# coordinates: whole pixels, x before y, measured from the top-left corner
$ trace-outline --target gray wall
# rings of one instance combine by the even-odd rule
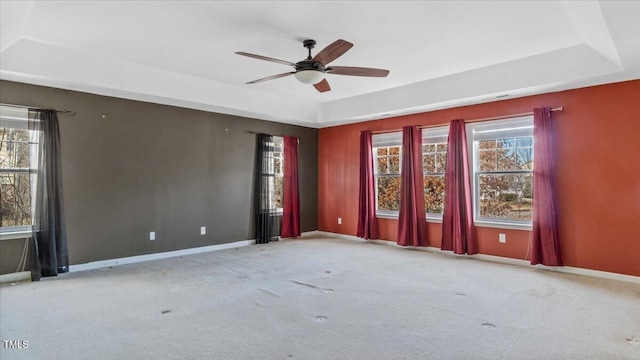
[[[300,137],[299,170],[302,231],[317,230],[317,129],[110,97],[12,82],[0,81],[0,101],[4,103],[73,110],[77,116],[59,115],[61,135],[63,180],[69,254],[71,264],[219,244],[254,238],[252,207],[256,135],[247,131]],[[22,250],[23,240],[0,241],[0,273],[14,272],[17,265],[16,253]],[[148,241],[149,231],[156,231],[157,241]],[[207,226],[207,235],[199,235],[200,226]]]

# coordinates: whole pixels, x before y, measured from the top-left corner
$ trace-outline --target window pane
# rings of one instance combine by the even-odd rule
[[[524,138],[517,138],[516,141],[516,145],[519,147],[528,147],[533,146],[533,138],[531,137],[526,137]]]
[[[278,158],[274,158],[274,173],[277,174],[281,174],[282,172],[281,164],[281,160]]]
[[[532,198],[532,175],[528,173],[526,174],[490,174],[478,175],[480,211],[480,216],[487,218],[515,220],[531,220]]]
[[[383,174],[387,174],[389,170],[388,165],[388,160],[387,156],[381,156],[377,158],[377,173]]]
[[[495,171],[497,166],[496,163],[496,150],[479,150],[479,163],[480,171]]]
[[[434,154],[426,154],[424,155],[423,156],[423,171],[426,172],[436,172],[436,155]]]
[[[389,155],[400,155],[400,146],[395,146],[393,147],[389,147]]]
[[[0,168],[29,168],[29,137],[28,130],[5,128],[0,128]]]
[[[436,150],[439,152],[446,152],[447,150],[447,144],[445,143],[438,143],[437,146]]]
[[[509,139],[498,139],[497,142],[497,147],[500,148],[511,148],[515,147],[515,139],[511,138],[507,138]]]
[[[431,153],[435,152],[436,148],[436,145],[434,144],[427,144],[423,146],[424,152],[428,152]]]
[[[440,153],[440,152],[436,154],[436,159],[435,164],[436,162],[436,167],[435,172],[445,172],[446,168],[446,164],[447,156],[446,152]]]
[[[282,208],[283,206],[283,197],[284,181],[282,176],[276,176],[274,179],[274,204],[276,208]]]
[[[379,156],[388,155],[388,148],[384,147],[382,148],[377,148],[377,155]]]
[[[377,177],[377,188],[378,196],[377,198],[378,210],[391,210],[395,211],[399,210],[400,196],[400,176],[383,176],[381,177]]]
[[[497,170],[519,170],[516,159],[516,153],[515,148],[501,148],[499,142],[497,151],[496,149],[497,163]],[[514,146],[516,141],[513,141]]]
[[[400,172],[400,156],[389,156],[389,172],[392,173],[399,174]]]
[[[28,173],[0,173],[0,193],[2,199],[0,207],[0,218],[2,227],[31,225],[30,181]]]
[[[529,170],[533,169],[533,149],[531,148],[518,148],[517,151],[517,155],[518,169],[521,170]]]
[[[443,209],[445,184],[443,175],[430,175],[424,177],[425,207],[427,213],[442,213]]]
[[[496,148],[496,144],[495,140],[485,140],[483,141],[478,141],[478,145],[480,150],[487,149],[494,149]]]
[[[1,140],[4,141],[29,142],[29,131],[26,129],[1,128],[0,128]]]

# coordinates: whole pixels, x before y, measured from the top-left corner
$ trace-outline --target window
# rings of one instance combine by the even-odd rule
[[[395,133],[377,134],[372,136],[372,140],[374,163],[374,171],[376,191],[376,213],[379,215],[386,215],[397,216],[400,202],[400,188],[401,180],[400,176],[402,151],[402,132],[393,132]]]
[[[422,155],[424,178],[424,187],[425,207],[428,218],[442,219],[442,215],[444,202],[445,175],[447,155],[448,127],[440,127],[436,128],[426,128],[422,130]]]
[[[271,205],[278,209],[278,212],[282,212],[284,197],[283,189],[284,191],[284,147],[283,138],[275,136],[273,138],[273,153],[272,164],[269,169],[273,176],[273,183],[271,187],[272,193],[270,196]]]
[[[372,136],[376,193],[376,215],[398,216],[400,201],[401,167],[402,159],[402,132],[393,132],[395,133],[377,134]],[[424,177],[425,199],[425,206],[427,218],[441,219],[442,215],[444,199],[444,178],[446,162],[448,127],[422,129],[422,160]]]
[[[30,158],[30,144],[34,143],[32,135],[28,129],[28,109],[5,106],[0,106],[0,196],[2,200],[0,207],[0,232],[28,230],[32,222],[31,190],[35,181],[35,176],[30,176],[30,169],[37,163],[37,159]]]
[[[468,140],[474,142],[469,148],[473,153],[473,171],[475,214],[475,219],[480,222],[507,223],[521,225],[530,225],[532,218],[532,205],[533,139],[533,117],[527,117],[471,124],[467,125],[471,135]]]

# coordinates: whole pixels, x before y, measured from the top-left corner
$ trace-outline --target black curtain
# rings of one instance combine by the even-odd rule
[[[36,186],[32,186],[33,211],[31,271],[33,280],[38,280],[42,277],[55,276],[60,273],[68,272],[69,266],[63,205],[63,194],[60,149],[60,139],[57,112],[53,110],[33,110],[29,109],[29,129],[33,139],[32,144],[38,150],[31,152],[32,159],[37,158],[37,164],[32,160],[32,179]]]
[[[265,134],[258,134],[255,176],[256,180],[254,198],[254,210],[255,228],[256,244],[263,244],[278,240],[280,228],[279,219],[275,202],[275,187],[274,164],[273,160],[274,156],[274,151],[273,136]]]

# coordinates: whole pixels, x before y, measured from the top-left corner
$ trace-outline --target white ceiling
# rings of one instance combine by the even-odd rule
[[[318,128],[370,119],[495,100],[497,96],[517,97],[539,93],[640,78],[640,1],[339,1],[144,1],[136,2],[96,1],[9,1],[1,0],[1,33],[0,78],[10,80],[303,125]],[[319,94],[312,86],[301,84],[292,76],[247,86],[247,81],[290,71],[287,66],[235,55],[234,51],[243,51],[294,62],[307,57],[301,41],[309,37],[318,43],[314,53],[340,38],[356,45],[331,65],[384,68],[391,70],[388,78],[369,78],[327,75],[332,91]]]

